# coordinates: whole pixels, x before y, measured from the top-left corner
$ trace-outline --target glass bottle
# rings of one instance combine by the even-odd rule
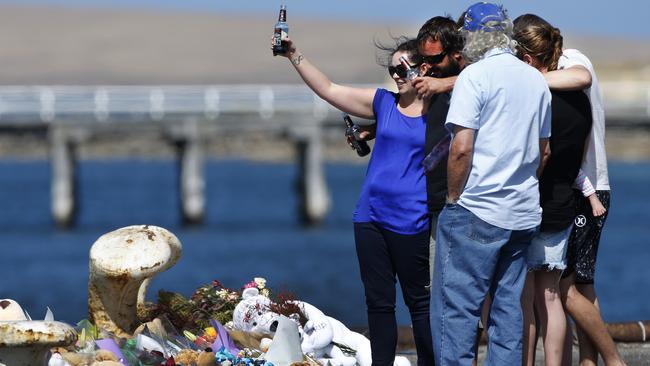
[[[288,51],[287,46],[287,42],[283,40],[288,36],[289,29],[286,20],[286,5],[281,5],[278,21],[275,26],[274,30],[273,41],[273,55],[283,54]]]

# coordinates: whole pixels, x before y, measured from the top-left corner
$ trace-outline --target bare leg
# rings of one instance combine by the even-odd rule
[[[596,305],[590,301],[578,291],[574,282],[574,275],[562,280],[561,287],[562,299],[567,311],[574,320],[577,328],[578,326],[587,337],[582,338],[589,338],[602,357],[607,366],[616,365],[614,366],[625,365],[619,354],[615,344],[607,331],[605,324]],[[580,365],[596,365],[597,359],[592,359],[584,358],[581,351],[581,356]],[[579,332],[579,342],[582,343]]]
[[[560,269],[550,271],[536,271],[535,276],[535,304],[538,311],[544,345],[545,366],[561,365],[564,346],[564,340],[566,332],[566,318],[563,308],[559,288],[559,282],[561,273]]]
[[[579,341],[580,363],[581,366],[587,366],[596,365],[598,354],[595,346],[587,334],[579,327],[577,327],[577,332]],[[579,284],[575,284],[576,289],[589,301],[595,306],[598,311],[600,311],[597,301],[593,285]]]
[[[523,331],[523,366],[533,366],[535,362],[536,339],[537,337],[535,316],[534,311],[535,289],[535,272],[528,272],[522,294],[521,301],[522,307],[524,328]]]
[[[566,319],[567,329],[565,338],[563,355],[562,360],[562,366],[572,366],[573,344],[573,328],[571,324],[570,319],[568,314],[566,314]]]

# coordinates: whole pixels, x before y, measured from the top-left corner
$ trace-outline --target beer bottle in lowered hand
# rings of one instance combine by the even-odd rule
[[[273,55],[284,54],[288,52],[287,42],[283,40],[287,37],[289,28],[286,22],[286,5],[281,5],[278,22],[276,24],[274,29],[273,42]]]
[[[370,152],[370,148],[367,143],[367,142],[363,140],[359,140],[359,134],[360,130],[358,125],[354,124],[350,117],[347,113],[343,113],[343,118],[346,124],[346,137],[350,137],[351,142],[352,146],[360,157],[367,156]]]

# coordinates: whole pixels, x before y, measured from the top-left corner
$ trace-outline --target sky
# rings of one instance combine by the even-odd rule
[[[408,0],[404,1],[392,0],[328,0],[324,1],[308,0],[119,0],[0,0],[0,4],[11,4],[34,5],[42,4],[73,7],[130,8],[175,11],[192,11],[239,14],[244,13],[276,17],[280,4],[285,3],[288,9],[288,21],[295,17],[353,20],[376,22],[409,24],[413,22],[420,25],[432,16],[448,14],[455,18],[468,6],[476,0]],[[523,13],[533,13],[543,17],[566,33],[581,35],[602,35],[634,39],[650,39],[650,28],[645,17],[650,11],[650,2],[646,0],[624,0],[616,1],[594,0],[548,0],[536,1],[506,0],[501,2],[513,18]]]

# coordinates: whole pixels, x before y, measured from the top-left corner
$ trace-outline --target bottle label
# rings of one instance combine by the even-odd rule
[[[282,34],[285,33],[280,30],[282,29],[276,28],[274,32],[273,42],[273,46],[275,47],[279,47],[281,46]]]

